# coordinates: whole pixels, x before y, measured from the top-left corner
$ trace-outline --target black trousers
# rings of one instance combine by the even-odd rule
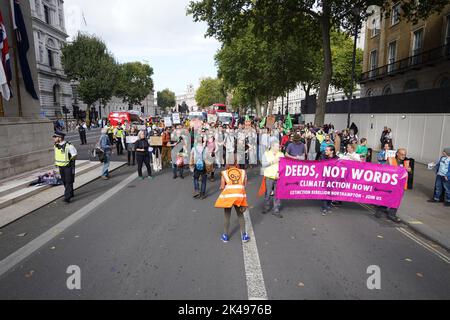
[[[128,151],[128,164],[131,164],[131,160],[132,158],[132,163],[134,166],[136,159],[136,151]]]
[[[80,138],[81,142],[81,144],[87,144],[86,132],[84,129],[83,131],[79,131]]]
[[[142,170],[143,165],[144,163],[147,169],[148,176],[150,176],[152,175],[150,163],[150,155],[147,151],[144,155],[140,152],[136,152],[136,158],[138,167],[138,171],[139,177],[143,177]]]
[[[59,171],[65,188],[64,197],[65,201],[70,201],[70,199],[74,197],[74,190],[73,185],[75,181],[75,166],[68,166],[66,167],[59,167]]]
[[[122,138],[116,138],[116,143],[117,153],[118,155],[122,155],[123,153],[123,151]]]

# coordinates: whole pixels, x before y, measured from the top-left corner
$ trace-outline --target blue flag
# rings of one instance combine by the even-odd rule
[[[23,78],[26,90],[33,98],[37,100],[39,99],[35,89],[33,80],[27,56],[30,47],[28,35],[24,19],[20,5],[19,0],[11,0],[12,4],[11,8],[13,11],[13,18],[14,30],[16,31],[17,43],[17,51]]]

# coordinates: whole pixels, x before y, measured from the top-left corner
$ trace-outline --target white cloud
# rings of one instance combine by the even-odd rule
[[[65,0],[66,29],[71,38],[79,31],[95,34],[103,39],[118,61],[122,62],[140,60],[138,61],[148,60],[155,70],[155,82],[157,89],[168,87],[177,92],[183,91],[188,83],[198,84],[198,79],[202,76],[216,76],[213,56],[219,47],[219,43],[213,39],[205,39],[206,24],[194,23],[191,16],[186,16],[186,10],[189,0]],[[84,25],[83,12],[88,26]],[[181,68],[184,72],[179,72]]]

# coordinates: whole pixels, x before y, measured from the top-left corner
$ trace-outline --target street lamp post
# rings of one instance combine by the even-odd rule
[[[355,79],[356,77],[355,73],[356,65],[356,56],[357,44],[359,28],[360,20],[360,13],[359,8],[354,8],[353,12],[355,16],[355,23],[354,44],[353,48],[352,65],[351,82],[350,95],[348,105],[347,127],[348,129],[350,126],[350,121],[352,109],[353,92]]]

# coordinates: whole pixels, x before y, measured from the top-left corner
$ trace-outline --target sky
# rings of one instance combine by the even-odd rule
[[[65,0],[65,8],[66,28],[69,35],[69,41],[80,31],[97,35],[105,41],[109,50],[120,63],[136,61],[150,64],[154,70],[153,78],[155,85],[155,92],[168,88],[178,94],[184,93],[188,84],[193,84],[197,89],[200,77],[217,77],[217,69],[214,62],[214,55],[221,46],[215,39],[203,37],[207,28],[206,24],[193,21],[192,16],[186,16],[186,9],[190,0]]]

